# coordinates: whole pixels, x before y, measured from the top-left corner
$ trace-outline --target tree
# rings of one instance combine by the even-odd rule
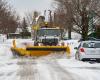
[[[64,26],[65,29],[68,30],[68,38],[71,39],[71,31],[73,24],[72,20],[72,16],[73,14],[71,10],[71,6],[67,0],[54,0],[58,2],[57,5],[58,3],[58,8],[57,8],[55,13],[57,14],[58,20],[57,20],[59,24],[59,20],[61,24],[63,26]]]
[[[100,39],[100,25],[97,25],[96,28],[96,38]]]
[[[4,0],[0,0],[0,33],[3,33],[1,34],[6,33],[4,34],[15,32],[18,25],[18,19],[16,13],[10,6],[9,4],[8,6],[8,2]]]
[[[100,12],[100,0],[54,0],[58,2],[58,7],[59,5],[61,10],[62,8],[64,13],[65,11],[66,18],[65,16],[66,24],[67,22],[70,26],[68,26],[69,32],[70,34],[70,29],[72,28],[74,28],[72,29],[82,35],[83,40],[85,40],[88,36],[88,34],[91,30],[89,24],[90,20],[89,19],[91,18],[89,18],[91,14],[91,13],[95,13],[93,12],[98,13]],[[69,27],[71,26],[71,28]]]
[[[22,32],[28,32],[28,25],[25,18],[23,18],[22,25]]]
[[[22,37],[22,38],[26,38],[30,36],[31,36],[31,34],[28,30],[28,25],[25,18],[23,18],[22,25],[21,24],[22,28],[22,32],[20,33]]]

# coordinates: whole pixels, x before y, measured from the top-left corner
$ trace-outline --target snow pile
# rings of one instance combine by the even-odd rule
[[[0,43],[1,43],[5,42],[7,38],[6,39],[6,35],[2,34],[0,34]]]
[[[75,56],[76,50],[74,48],[79,46],[80,42],[79,44],[78,40],[66,40],[62,41],[64,42],[66,46],[67,44],[70,48],[71,54],[71,56]]]
[[[12,52],[10,50],[10,45],[12,44],[5,44],[5,42],[4,42],[0,44],[0,80],[14,80],[16,78],[17,79],[16,75],[17,69],[18,67],[16,63],[17,63],[17,59],[14,59],[13,55],[12,57]]]

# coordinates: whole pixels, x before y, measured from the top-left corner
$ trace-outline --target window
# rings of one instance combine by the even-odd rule
[[[98,42],[99,43],[93,42],[89,42],[87,43],[83,43],[83,46],[81,47],[88,48],[100,48],[100,43]]]
[[[40,36],[48,35],[51,36],[55,36],[53,35],[57,36],[61,35],[61,30],[59,29],[40,29],[42,30],[38,30],[37,34]]]

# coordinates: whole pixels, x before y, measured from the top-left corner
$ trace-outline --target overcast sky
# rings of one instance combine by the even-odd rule
[[[45,10],[47,10],[51,8],[51,6],[52,0],[11,0],[10,3],[16,10],[21,16],[23,16],[25,12],[30,11],[34,11],[35,10],[43,12]]]

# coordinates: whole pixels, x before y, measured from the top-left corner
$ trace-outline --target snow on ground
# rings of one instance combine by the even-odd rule
[[[17,60],[13,58],[9,47],[7,44],[0,44],[0,80],[11,80],[15,79],[15,76],[17,75],[15,75],[17,71],[18,66],[17,66],[16,62],[17,64]]]
[[[71,73],[76,74],[76,75],[81,77],[82,78],[84,79],[82,80],[100,80],[99,76],[100,72],[100,64],[99,63],[91,64],[87,62],[78,61],[73,59],[68,59],[70,60],[66,59],[60,59],[59,61],[58,59],[58,64],[62,66],[63,68]],[[81,80],[81,79],[80,78],[80,80]]]
[[[12,40],[7,40],[4,42],[0,43],[0,80],[100,80],[99,73],[100,75],[100,63],[97,63],[91,64],[87,62],[84,62],[75,60],[73,56],[69,59],[67,59],[66,54],[61,54],[53,53],[47,56],[45,56],[38,58],[25,58],[27,57],[16,58],[13,56],[11,50],[10,52],[11,43],[12,45]],[[75,43],[73,39],[72,41],[64,41],[68,44],[73,47],[77,45],[77,40]],[[17,42],[26,42],[28,41],[29,43],[33,41],[30,39],[24,40],[18,39]],[[71,53],[75,52],[73,48],[72,50]]]

